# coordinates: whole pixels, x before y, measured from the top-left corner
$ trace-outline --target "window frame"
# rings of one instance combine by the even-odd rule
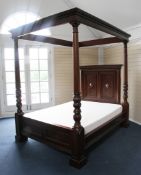
[[[53,88],[54,83],[52,82],[54,82],[53,77],[54,79],[53,68],[53,64],[52,47],[46,44],[40,45],[36,45],[32,44],[34,45],[21,46],[18,48],[23,48],[24,50],[25,60],[24,65],[26,73],[25,74],[25,82],[27,83],[25,87],[25,91],[27,92],[26,96],[26,100],[27,104],[25,105],[23,105],[23,111],[27,112],[36,110],[51,106],[54,104],[54,86]],[[49,91],[49,103],[45,103],[39,104],[41,103],[35,104],[31,104],[31,100],[30,87],[31,89],[30,80],[30,73],[29,56],[29,49],[33,47],[41,48],[48,48],[49,52],[48,53],[48,73]],[[11,106],[7,106],[6,86],[6,75],[5,66],[4,49],[7,48],[14,48],[9,46],[5,46],[1,48],[1,58],[2,62],[1,67],[2,67],[1,72],[1,81],[3,86],[1,88],[1,97],[2,95],[1,102],[1,115],[6,114],[12,113],[16,111],[16,102],[15,100],[15,105]]]

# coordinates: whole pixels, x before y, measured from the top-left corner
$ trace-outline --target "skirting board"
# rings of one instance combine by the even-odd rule
[[[141,125],[141,123],[133,120],[134,119],[129,119],[130,121],[135,123],[139,125]]]

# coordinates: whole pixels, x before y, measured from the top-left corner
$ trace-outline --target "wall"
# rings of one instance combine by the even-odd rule
[[[128,44],[128,73],[129,89],[128,91],[129,95],[130,113],[130,119],[137,122],[141,123],[141,106],[140,108],[141,100],[141,91],[140,93],[141,85],[141,43],[137,41],[133,41]],[[116,45],[114,46],[105,48],[104,51],[104,63],[107,64],[118,64],[123,63],[123,46],[121,45]]]
[[[103,55],[104,59],[102,60],[104,60],[104,64],[121,64],[123,65],[124,57],[124,55],[123,44],[118,44],[118,47],[117,45],[108,47],[106,48],[104,48],[104,52]],[[121,102],[123,98],[122,99],[123,93],[123,71],[124,65],[123,67],[122,65],[121,74]]]
[[[55,104],[57,104],[65,102],[72,100],[73,92],[73,63],[72,54],[72,50],[71,48],[59,47],[55,47],[54,50],[54,68],[55,86]],[[98,62],[98,49],[96,48],[81,48],[80,51],[80,65],[86,65],[97,64]]]

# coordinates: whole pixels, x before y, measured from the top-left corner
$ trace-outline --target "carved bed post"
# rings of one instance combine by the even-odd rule
[[[15,61],[15,78],[16,94],[16,102],[17,112],[15,113],[15,117],[16,131],[16,135],[15,137],[16,141],[26,141],[27,139],[27,137],[23,136],[21,132],[22,128],[22,118],[23,114],[22,107],[21,92],[21,88],[20,73],[19,59],[18,48],[18,39],[16,39],[18,38],[14,39],[14,45]]]
[[[73,117],[75,122],[74,124],[72,136],[72,145],[71,143],[72,149],[72,156],[70,162],[71,165],[77,167],[75,168],[79,168],[81,167],[86,163],[86,159],[84,155],[84,129],[81,125],[81,105],[80,88],[80,77],[79,60],[79,44],[78,33],[78,29],[79,23],[74,21],[71,24],[73,28],[73,62],[74,80],[74,95],[73,99],[74,115]]]
[[[126,127],[130,124],[128,123],[129,119],[129,104],[127,98],[128,100],[128,61],[127,46],[127,41],[125,41],[124,44],[124,78],[123,93],[123,105],[122,103],[123,109],[123,115],[125,119],[123,123],[123,126]]]

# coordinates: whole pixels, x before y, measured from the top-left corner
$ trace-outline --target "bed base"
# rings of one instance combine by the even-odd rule
[[[125,120],[122,114],[120,114],[113,119],[89,133],[85,135],[84,134],[84,129],[78,130],[78,132],[72,128],[63,127],[61,126],[57,126],[45,123],[28,118],[24,117],[21,117],[21,120],[16,120],[16,126],[20,125],[20,127],[16,129],[20,129],[16,136],[16,141],[19,142],[26,142],[28,138],[30,138],[46,144],[58,150],[66,153],[70,155],[71,155],[70,164],[71,165],[77,168],[80,168],[86,164],[87,160],[87,150],[93,145],[115,128],[124,124]]]

